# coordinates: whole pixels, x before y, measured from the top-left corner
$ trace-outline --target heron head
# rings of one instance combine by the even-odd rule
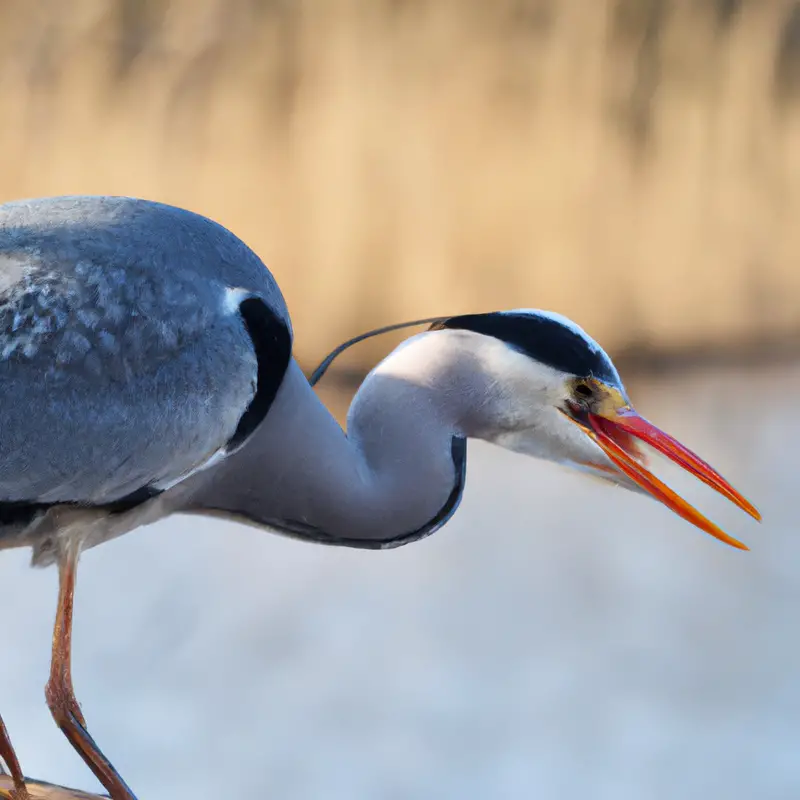
[[[489,413],[483,413],[474,428],[475,434],[504,448],[570,466],[610,483],[647,494],[704,531],[734,547],[748,549],[701,514],[651,472],[641,443],[648,444],[760,521],[760,513],[712,467],[671,436],[634,411],[615,366],[602,348],[582,329],[561,315],[534,309],[456,316],[436,323],[432,329],[462,331],[464,336],[480,336],[479,345],[473,348],[492,387]]]

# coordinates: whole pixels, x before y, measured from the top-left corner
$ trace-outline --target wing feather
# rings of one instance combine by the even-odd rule
[[[54,263],[51,253],[46,260],[33,247],[0,254],[0,391],[2,415],[0,422],[0,501],[106,503],[149,485],[172,483],[208,460],[229,441],[255,394],[258,368],[254,347],[236,307],[231,308],[226,285],[213,281],[201,281],[189,270],[155,270],[145,265],[111,266],[87,259]]]

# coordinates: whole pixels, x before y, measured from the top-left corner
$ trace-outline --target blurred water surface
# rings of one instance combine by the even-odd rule
[[[647,500],[476,442],[470,445],[467,492],[460,510],[448,527],[423,542],[385,553],[315,547],[218,521],[182,517],[144,530],[85,555],[79,577],[74,651],[76,687],[92,731],[143,800],[231,797],[340,800],[583,798],[729,798],[779,800],[800,797],[800,654],[796,615],[800,602],[800,537],[796,531],[800,424],[792,409],[800,388],[800,364],[640,380],[629,387],[641,411],[705,456],[762,508],[765,522],[759,527],[685,478],[674,484],[754,548],[745,554],[723,546]],[[56,590],[56,571],[31,571],[22,551],[0,558],[0,582],[6,602],[0,705],[29,775],[90,789],[95,782],[51,722],[43,699]],[[348,398],[328,394],[338,408]]]

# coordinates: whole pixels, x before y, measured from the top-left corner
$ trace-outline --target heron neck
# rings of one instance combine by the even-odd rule
[[[260,525],[282,528],[305,538],[357,546],[379,546],[426,528],[451,504],[459,476],[453,450],[454,437],[462,436],[455,409],[443,399],[435,382],[381,366],[364,381],[350,406],[347,434],[322,403],[293,359],[267,417],[241,451],[197,477],[188,506],[194,510],[215,510]]]

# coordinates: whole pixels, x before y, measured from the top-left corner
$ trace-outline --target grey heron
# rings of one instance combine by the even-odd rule
[[[0,446],[0,548],[31,547],[34,566],[58,565],[59,593],[46,700],[57,724],[114,800],[133,800],[134,795],[91,737],[73,690],[70,667],[73,597],[80,552],[174,513],[218,514],[311,542],[384,550],[418,540],[441,527],[456,510],[464,488],[467,439],[479,438],[513,451],[578,468],[605,481],[652,496],[690,522],[728,544],[745,549],[648,471],[639,441],[652,446],[758,519],[759,512],[708,464],[634,411],[616,368],[602,347],[576,324],[555,313],[527,309],[436,318],[423,331],[407,339],[369,373],[353,398],[344,432],[311,387],[330,361],[309,382],[293,358],[291,321],[280,289],[260,258],[230,231],[203,216],[159,203],[123,197],[62,197],[13,202],[0,206],[0,384],[3,388]],[[26,798],[23,773],[8,734],[0,719],[0,754],[13,776],[17,798]]]

